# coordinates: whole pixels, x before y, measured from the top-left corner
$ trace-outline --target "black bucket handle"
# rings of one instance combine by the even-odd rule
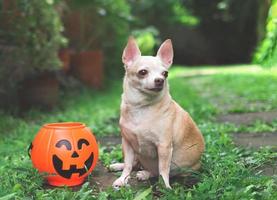
[[[31,154],[30,151],[32,150],[33,146],[33,144],[31,142],[30,144],[27,151],[29,157],[31,158]]]

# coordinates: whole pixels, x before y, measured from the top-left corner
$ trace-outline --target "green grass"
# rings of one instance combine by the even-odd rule
[[[241,66],[216,68],[207,66],[199,68],[185,68],[177,67],[172,69],[170,73],[170,87],[173,98],[190,113],[199,126],[205,138],[206,144],[206,151],[202,160],[203,164],[201,173],[193,174],[199,178],[200,182],[191,188],[184,187],[179,183],[172,183],[173,190],[164,189],[162,180],[150,188],[142,188],[138,191],[129,187],[123,188],[118,191],[110,189],[100,192],[95,188],[87,183],[78,191],[74,191],[69,188],[62,188],[48,189],[44,187],[42,178],[32,167],[31,162],[27,155],[26,149],[43,123],[62,121],[81,121],[87,124],[93,131],[97,137],[114,134],[119,135],[118,123],[121,88],[121,81],[114,81],[112,85],[102,92],[98,92],[87,89],[82,89],[65,93],[59,106],[55,110],[48,112],[33,110],[19,117],[6,113],[0,113],[0,200],[5,199],[123,199],[150,199],[154,198],[169,199],[277,199],[276,177],[269,177],[259,174],[257,170],[264,163],[273,162],[277,155],[273,150],[265,148],[258,151],[248,150],[236,147],[232,141],[230,133],[247,130],[252,132],[267,131],[276,131],[276,120],[270,124],[259,122],[249,126],[237,126],[230,124],[220,124],[215,121],[216,116],[220,114],[235,112],[264,111],[277,109],[277,94],[276,90],[277,80],[277,69],[263,70],[256,66]],[[100,158],[106,165],[116,160],[122,159],[120,147],[115,147],[110,154],[103,146]],[[89,180],[94,178],[90,176]]]
[[[173,71],[174,75],[178,77],[184,77],[198,92],[204,98],[209,100],[211,104],[219,105],[218,111],[223,113],[230,112],[242,112],[265,111],[277,109],[277,94],[276,90],[277,74],[276,68],[272,68],[267,70],[264,70],[257,66],[253,65],[254,66],[248,66],[222,67],[218,68],[210,67],[202,67],[197,70],[190,69],[181,71],[183,69],[178,68]]]

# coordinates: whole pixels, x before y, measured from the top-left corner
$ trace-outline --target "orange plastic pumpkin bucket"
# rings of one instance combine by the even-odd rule
[[[95,138],[91,131],[83,123],[77,122],[67,122],[63,123],[54,123],[46,124],[43,126],[35,137],[29,148],[29,153],[34,167],[38,169],[39,172],[46,173],[46,179],[49,184],[55,186],[64,186],[62,185],[73,186],[82,184],[87,176],[92,172],[98,160],[98,146]]]

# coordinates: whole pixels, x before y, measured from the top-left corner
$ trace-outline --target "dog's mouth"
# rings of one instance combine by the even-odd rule
[[[153,88],[148,88],[148,90],[155,92],[159,92],[163,90],[163,87],[155,87]]]

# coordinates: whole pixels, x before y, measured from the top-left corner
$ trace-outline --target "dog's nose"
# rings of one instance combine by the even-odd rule
[[[164,82],[164,79],[160,78],[156,78],[154,81],[156,86],[162,86]]]

